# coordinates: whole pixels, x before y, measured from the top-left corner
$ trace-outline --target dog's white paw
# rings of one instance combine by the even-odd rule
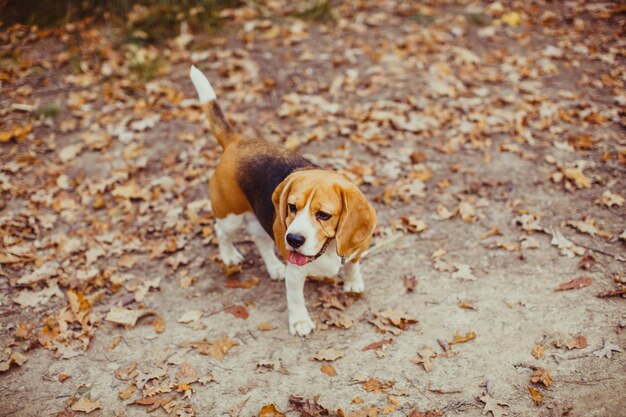
[[[286,266],[279,261],[275,262],[265,266],[269,275],[272,280],[284,280],[285,276],[285,274]]]
[[[303,318],[289,319],[289,330],[292,335],[305,336],[309,334],[314,330],[316,326],[314,322],[308,316]]]
[[[362,278],[357,278],[359,279],[345,280],[344,281],[343,288],[344,292],[348,293],[346,292],[360,293],[364,292],[364,282]]]
[[[220,252],[220,256],[224,264],[228,266],[237,265],[243,262],[244,257],[235,247],[231,247]]]

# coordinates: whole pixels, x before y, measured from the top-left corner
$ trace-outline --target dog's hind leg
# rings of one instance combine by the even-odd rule
[[[236,265],[241,263],[244,259],[242,254],[237,249],[234,244],[234,240],[236,233],[242,226],[244,219],[244,214],[230,214],[223,218],[216,220],[215,229],[218,241],[220,256],[225,265]]]
[[[274,248],[274,242],[272,239],[263,228],[255,216],[251,214],[247,214],[247,229],[259,252],[265,264],[268,273],[271,279],[278,280],[284,279],[285,271],[285,265],[277,258]]]

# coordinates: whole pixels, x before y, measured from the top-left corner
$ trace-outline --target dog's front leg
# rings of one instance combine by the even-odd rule
[[[361,293],[364,291],[364,283],[361,272],[360,268],[360,264],[357,262],[353,263],[349,262],[345,267],[343,288],[344,292],[348,292]]]
[[[306,278],[306,272],[303,271],[303,268],[292,264],[288,264],[285,273],[286,290],[290,333],[294,335],[304,336],[308,334],[315,328],[315,324],[311,319],[307,310],[304,297],[304,286]]]

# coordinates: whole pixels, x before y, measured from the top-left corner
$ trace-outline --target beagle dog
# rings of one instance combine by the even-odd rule
[[[262,140],[243,138],[229,124],[216,101],[216,95],[208,80],[200,70],[192,65],[190,75],[210,125],[210,130],[223,149],[223,154],[210,180],[209,189],[213,211],[216,218],[215,229],[222,261],[227,265],[239,264],[244,258],[234,245],[234,238],[238,229],[244,225],[256,245],[272,279],[285,279],[290,333],[305,336],[316,327],[310,317],[304,299],[304,284],[307,276],[334,276],[345,263],[344,292],[364,292],[364,285],[358,261],[371,241],[376,222],[376,213],[363,194],[355,185],[339,173],[321,169],[306,159],[276,144]],[[286,267],[276,256],[274,242],[287,263]]]

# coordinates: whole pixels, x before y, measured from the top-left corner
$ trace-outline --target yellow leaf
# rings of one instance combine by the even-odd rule
[[[589,178],[584,175],[582,169],[578,168],[567,168],[563,169],[563,173],[567,179],[574,181],[577,187],[582,188],[591,188],[591,182]]]
[[[501,20],[510,26],[513,27],[519,26],[521,22],[521,17],[519,13],[515,12],[508,12],[502,16]]]
[[[336,371],[333,366],[329,364],[326,364],[321,366],[321,371],[331,377],[337,376],[336,375]]]
[[[285,414],[280,411],[274,404],[266,404],[260,409],[258,413],[258,417],[285,417]]]
[[[536,405],[540,405],[543,403],[544,399],[543,395],[535,388],[531,386],[527,387],[533,401]]]
[[[470,341],[476,338],[476,334],[474,331],[470,331],[464,335],[462,335],[458,332],[455,333],[453,341],[449,344],[453,344],[464,343]]]

